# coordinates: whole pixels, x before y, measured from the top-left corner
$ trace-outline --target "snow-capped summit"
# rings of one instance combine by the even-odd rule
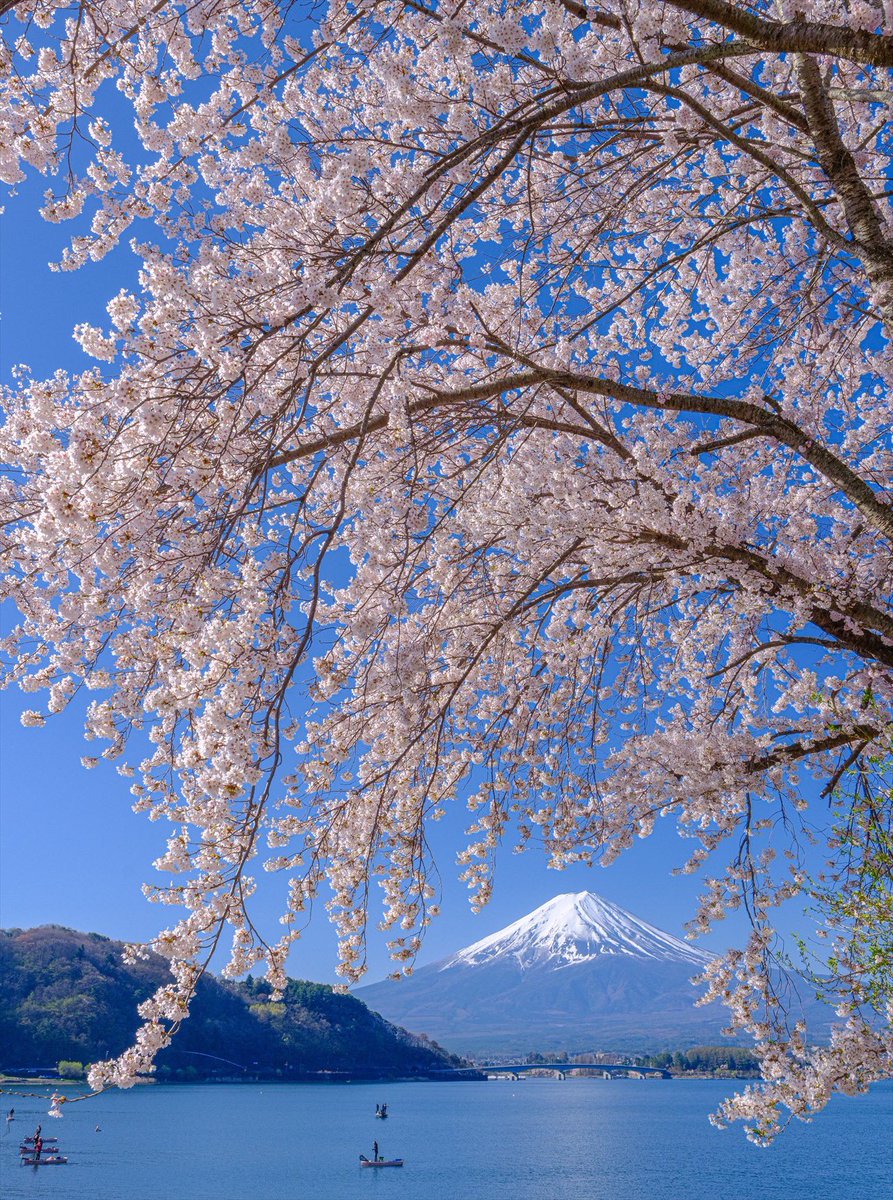
[[[586,891],[559,895],[519,920],[438,962],[417,969],[411,977],[369,985],[356,991],[359,998],[393,1022],[431,1037],[449,1049],[470,1055],[599,1050],[633,1053],[721,1042],[729,1012],[716,1002],[698,1007],[703,988],[692,983],[713,956],[638,918],[600,895]],[[824,1035],[830,1010],[797,1012],[809,1021],[811,1030]]]
[[[621,1049],[629,1052],[719,1040],[728,1017],[714,1005],[696,1008],[701,989],[691,983],[712,957],[592,892],[561,894],[521,919],[438,962],[417,969],[411,977],[368,985],[357,990],[359,997],[390,1020],[434,1039],[461,1053],[526,1052],[532,1049]]]
[[[460,966],[478,966],[502,959],[514,959],[522,969],[534,968],[559,969],[611,956],[689,963],[694,968],[703,968],[711,956],[638,918],[619,906],[591,891],[558,895],[531,913],[503,929],[480,940],[435,965],[440,972]]]

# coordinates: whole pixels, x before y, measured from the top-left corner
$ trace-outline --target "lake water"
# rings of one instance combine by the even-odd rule
[[[777,1146],[762,1150],[746,1142],[740,1129],[716,1131],[706,1116],[736,1085],[723,1081],[527,1080],[521,1082],[300,1085],[209,1085],[140,1087],[71,1106],[62,1121],[47,1120],[45,1102],[3,1094],[2,1109],[15,1103],[17,1120],[0,1135],[0,1189],[5,1200],[46,1197],[92,1200],[482,1200],[505,1196],[515,1200],[888,1200],[893,1194],[893,1085],[877,1085],[868,1096],[836,1101],[811,1124],[795,1124]],[[70,1166],[29,1168],[18,1164],[18,1143],[40,1120],[69,1156]],[[359,1170],[358,1153],[370,1153],[376,1136],[383,1156],[404,1156],[403,1170]],[[373,1118],[377,1101],[388,1101],[391,1115],[386,1122]]]

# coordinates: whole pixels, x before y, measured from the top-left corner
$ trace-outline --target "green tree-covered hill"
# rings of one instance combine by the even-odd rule
[[[291,979],[282,1002],[272,1002],[269,985],[252,979],[233,984],[207,975],[199,984],[191,1015],[172,1045],[158,1057],[159,1077],[173,1079],[234,1075],[298,1078],[331,1071],[362,1077],[443,1075],[443,1070],[460,1062],[436,1045],[391,1024],[350,995],[337,994],[330,986]],[[138,1024],[137,1004],[169,978],[165,962],[158,956],[132,967],[122,962],[122,944],[96,933],[82,933],[58,926],[45,926],[31,930],[0,930],[0,1069],[10,1071],[37,1066],[54,1066],[61,1061],[86,1064],[118,1054],[129,1045]]]

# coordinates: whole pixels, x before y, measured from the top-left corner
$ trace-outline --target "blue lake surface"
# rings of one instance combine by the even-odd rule
[[[15,1103],[16,1119],[0,1136],[0,1191],[4,1198],[67,1198],[77,1200],[490,1200],[498,1195],[525,1200],[884,1200],[893,1196],[893,1084],[877,1085],[867,1096],[836,1101],[810,1124],[795,1123],[777,1145],[764,1150],[747,1143],[740,1128],[720,1132],[708,1125],[707,1114],[739,1084],[722,1081],[626,1081],[529,1079],[521,1082],[294,1085],[208,1085],[139,1087],[70,1106],[63,1121],[46,1119],[46,1102],[3,1094],[2,1109]],[[39,1119],[69,1157],[69,1166],[29,1168],[18,1165],[18,1144]],[[370,1152],[376,1137],[383,1155],[405,1157],[403,1170],[360,1170],[357,1156]],[[387,1100],[392,1116],[386,1121],[374,1120],[375,1104]]]

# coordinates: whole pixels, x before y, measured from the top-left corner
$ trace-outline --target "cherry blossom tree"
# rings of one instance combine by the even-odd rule
[[[46,219],[76,221],[62,269],[74,269],[133,236],[140,284],[109,301],[109,327],[75,330],[97,367],[11,386],[0,431],[6,591],[22,618],[3,643],[5,681],[49,696],[23,720],[37,726],[89,688],[88,734],[132,781],[134,808],[173,823],[153,899],[188,910],[153,946],[170,958],[174,981],[145,1004],[136,1047],[90,1074],[94,1087],[129,1083],[182,1021],[206,957],[229,928],[233,975],[264,961],[276,986],[305,909],[328,880],[347,980],[362,974],[371,885],[380,884],[394,958],[408,967],[438,906],[427,832],[451,805],[466,804],[473,815],[460,862],[476,906],[487,902],[497,847],[541,843],[553,865],[611,860],[666,819],[692,842],[685,869],[706,876],[694,933],[743,904],[753,921],[750,942],[712,965],[706,995],[727,1001],[735,1028],[755,1035],[767,1083],[727,1103],[718,1120],[743,1117],[757,1140],[892,1071],[889,877],[893,662],[890,345],[893,328],[893,237],[889,200],[891,7],[870,0],[728,3],[723,0],[333,0],[326,15],[267,0],[85,0],[71,7],[3,0],[1,176],[13,186],[32,169],[47,174]],[[812,900],[835,950],[823,959],[823,989],[840,1016],[829,1045],[817,1048],[787,1011],[772,923],[774,906],[797,895]],[[250,922],[255,865],[289,877],[284,936],[270,945]],[[839,811],[825,880],[810,879],[798,848],[831,799]],[[134,730],[150,738],[150,753],[130,753]]]

